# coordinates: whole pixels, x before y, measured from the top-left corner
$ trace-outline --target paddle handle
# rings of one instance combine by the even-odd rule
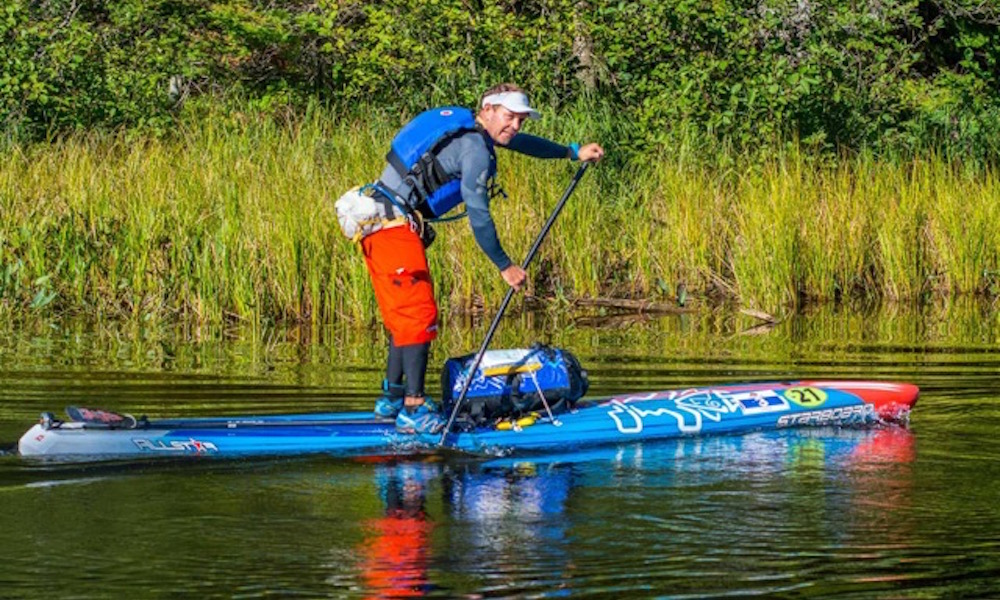
[[[475,357],[464,383],[460,394],[456,402],[445,427],[442,432],[438,445],[444,445],[448,434],[467,394],[475,374],[483,358],[505,312],[516,290],[511,286],[505,295],[500,307],[489,328],[481,346]],[[589,166],[590,162],[584,162],[576,172],[570,183],[529,250],[521,268],[527,270],[552,226]]]

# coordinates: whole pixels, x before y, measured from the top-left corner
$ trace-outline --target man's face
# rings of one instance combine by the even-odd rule
[[[480,112],[480,121],[483,126],[494,142],[502,146],[507,145],[520,129],[524,121],[528,117],[528,113],[516,113],[500,105],[490,105],[483,108]]]

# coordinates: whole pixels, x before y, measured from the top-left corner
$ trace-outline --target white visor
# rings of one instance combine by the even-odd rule
[[[483,99],[482,106],[499,105],[515,113],[526,114],[532,119],[539,119],[541,114],[530,106],[528,98],[524,92],[514,91],[492,94],[487,96]]]

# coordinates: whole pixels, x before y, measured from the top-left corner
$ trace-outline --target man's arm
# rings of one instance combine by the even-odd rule
[[[517,133],[504,148],[523,154],[537,158],[548,159],[557,159],[574,158],[570,147],[552,141],[541,137],[523,133]]]
[[[602,147],[595,143],[589,143],[581,147],[578,143],[565,146],[541,137],[522,133],[518,133],[505,148],[533,157],[547,159],[567,159],[598,162],[603,156],[604,152]]]
[[[488,179],[491,157],[484,147],[484,152],[466,152],[462,158],[461,194],[466,206],[470,225],[477,243],[490,260],[502,271],[514,264],[501,246],[489,208]]]

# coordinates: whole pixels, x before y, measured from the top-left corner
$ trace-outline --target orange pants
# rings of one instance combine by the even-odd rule
[[[424,248],[419,236],[406,226],[399,226],[378,231],[362,239],[361,243],[367,266],[384,323],[392,336],[394,345],[403,346],[430,342],[437,337],[437,309]]]

